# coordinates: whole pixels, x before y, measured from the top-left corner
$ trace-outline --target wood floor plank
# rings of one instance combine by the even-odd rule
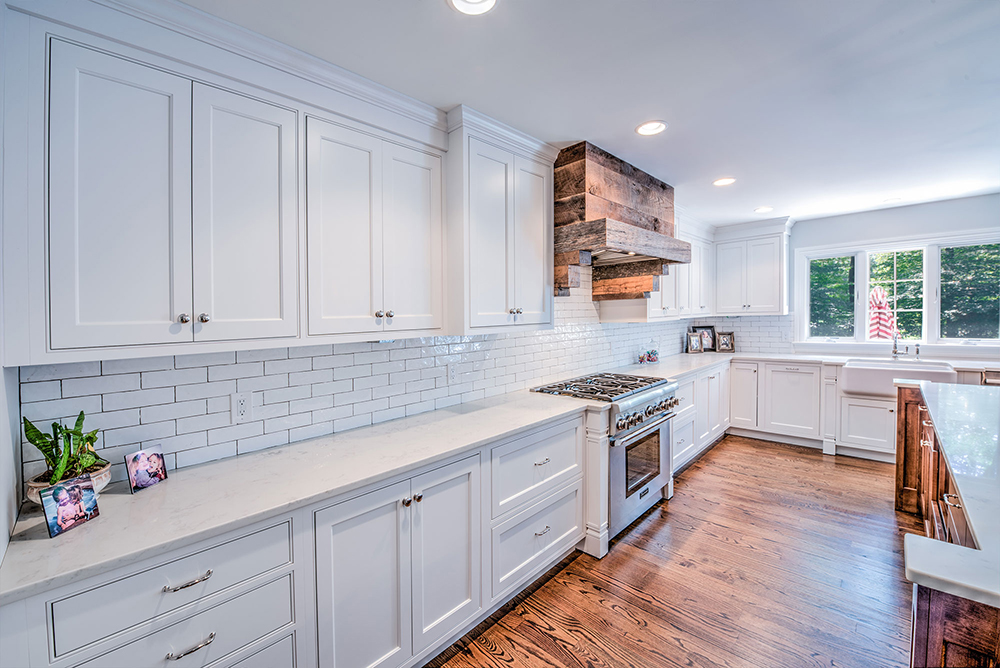
[[[819,451],[730,435],[676,479],[674,498],[648,513],[612,543],[611,552],[601,561],[581,554],[490,627],[464,638],[464,647],[431,664],[448,668],[581,668],[697,666],[707,668],[902,667],[908,665],[911,585],[903,578],[902,540],[906,533],[923,533],[918,521],[893,509],[894,466],[855,458],[825,456]]]

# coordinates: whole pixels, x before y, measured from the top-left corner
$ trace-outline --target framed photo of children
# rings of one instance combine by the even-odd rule
[[[735,352],[734,333],[732,332],[719,332],[716,334],[717,342],[717,352],[728,352],[730,353]]]
[[[149,448],[127,455],[125,460],[131,492],[133,493],[152,486],[168,478],[161,446],[150,446]]]
[[[701,337],[702,347],[703,351],[716,351],[716,334],[714,326],[692,326],[692,332],[697,333]]]
[[[699,353],[703,352],[701,335],[696,332],[688,332],[686,335],[686,343],[687,353]]]
[[[96,493],[89,473],[81,476],[64,481],[40,491],[39,495],[41,500],[50,538],[54,537],[99,516]]]

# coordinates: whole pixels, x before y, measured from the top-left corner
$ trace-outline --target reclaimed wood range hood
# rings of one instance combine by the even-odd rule
[[[580,287],[580,266],[593,266],[593,300],[633,299],[642,298],[659,289],[659,276],[667,273],[670,263],[690,263],[691,245],[674,237],[674,188],[588,142],[581,142],[561,150],[554,166],[554,209],[555,291],[557,296],[568,296],[570,287]]]

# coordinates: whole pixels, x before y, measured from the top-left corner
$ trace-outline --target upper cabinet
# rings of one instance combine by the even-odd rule
[[[557,152],[552,147],[527,137],[463,107],[458,107],[449,114],[450,142],[448,161],[449,316],[451,333],[483,333],[521,327],[535,328],[551,326],[553,302],[553,165]]]
[[[436,330],[442,326],[442,174],[441,157],[396,144],[357,130],[311,117],[307,119],[307,230],[309,335],[415,330]]]
[[[756,227],[752,233],[759,235],[748,238],[740,238],[740,231],[724,228],[716,235],[723,237],[716,245],[716,314],[768,315],[787,315],[787,270],[789,221],[782,220],[766,228]]]

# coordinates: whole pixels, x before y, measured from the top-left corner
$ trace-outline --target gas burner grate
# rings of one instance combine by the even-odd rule
[[[601,373],[586,376],[535,388],[531,391],[608,402],[669,382],[667,379],[654,378],[621,374]]]

